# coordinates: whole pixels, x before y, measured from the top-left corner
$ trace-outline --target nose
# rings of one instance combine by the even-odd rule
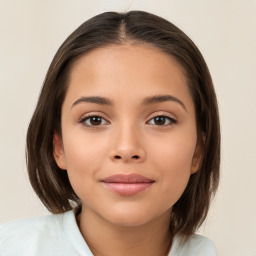
[[[146,154],[142,141],[142,136],[137,129],[133,126],[124,125],[118,129],[119,130],[114,132],[112,148],[110,151],[110,157],[112,161],[119,162],[126,162],[124,163],[133,162],[142,162],[145,160]]]

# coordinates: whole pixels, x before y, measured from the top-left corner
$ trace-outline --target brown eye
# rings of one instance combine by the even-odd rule
[[[99,116],[88,116],[90,117],[86,117],[81,120],[81,124],[82,123],[87,126],[98,126],[102,125],[107,124],[107,122],[103,117]]]
[[[176,123],[176,120],[170,117],[166,116],[157,116],[153,118],[152,118],[149,123],[149,124],[154,125],[160,126],[167,125],[174,123]]]
[[[162,116],[157,116],[159,117],[155,117],[154,120],[156,125],[164,125],[166,121],[166,118]]]

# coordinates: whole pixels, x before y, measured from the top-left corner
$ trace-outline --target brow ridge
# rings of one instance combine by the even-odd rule
[[[171,95],[155,95],[153,96],[147,97],[143,99],[142,104],[143,105],[150,105],[164,102],[168,101],[172,101],[177,103],[182,106],[185,110],[187,110],[185,105],[182,101],[175,97]],[[82,102],[95,103],[95,104],[112,106],[114,105],[112,101],[109,99],[104,97],[98,96],[82,96],[72,104],[72,107]]]
[[[95,96],[91,96],[87,97],[83,96],[81,97],[72,104],[72,107],[82,102],[95,103],[95,104],[104,105],[113,105],[113,103],[108,99],[104,97]]]
[[[187,110],[185,105],[182,101],[175,97],[171,95],[154,95],[156,96],[147,97],[143,100],[142,104],[144,105],[148,105],[164,102],[169,101],[173,101],[179,104],[186,110]]]

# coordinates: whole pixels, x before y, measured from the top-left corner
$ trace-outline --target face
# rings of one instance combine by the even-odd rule
[[[62,138],[56,133],[54,139],[54,158],[61,169],[66,169],[73,189],[82,201],[83,212],[90,212],[113,224],[131,226],[141,225],[170,214],[171,208],[180,197],[185,189],[191,174],[197,171],[200,161],[200,148],[197,143],[197,134],[194,104],[188,88],[185,76],[182,69],[174,59],[154,47],[128,45],[111,46],[94,50],[82,57],[74,66],[70,75],[70,82],[62,108]]]

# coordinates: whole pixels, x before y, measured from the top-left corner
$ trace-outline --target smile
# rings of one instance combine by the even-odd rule
[[[107,187],[107,188],[116,193],[122,196],[132,196],[137,194],[145,190],[151,186],[156,181],[147,178],[143,176],[136,174],[116,174],[118,175],[113,175],[106,178],[100,181]]]

